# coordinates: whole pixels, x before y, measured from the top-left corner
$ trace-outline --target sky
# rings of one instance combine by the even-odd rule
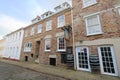
[[[0,39],[4,38],[2,37],[9,33],[18,29],[22,27],[24,27],[31,24],[31,20],[35,18],[38,15],[40,15],[47,11],[53,11],[54,7],[55,7],[60,4],[61,4],[66,1],[67,2],[71,3],[71,0],[0,0]]]

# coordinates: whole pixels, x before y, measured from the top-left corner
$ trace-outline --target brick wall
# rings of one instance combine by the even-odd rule
[[[39,57],[40,63],[47,64],[49,64],[49,56],[52,55],[56,55],[56,64],[58,65],[62,65],[61,63],[61,59],[60,54],[62,53],[57,52],[57,39],[56,34],[64,31],[60,28],[57,28],[57,20],[58,16],[63,15],[65,15],[65,22],[66,24],[70,24],[71,26],[71,10],[69,9],[65,9],[67,10],[64,10],[53,15],[47,18],[36,23],[29,26],[24,29],[26,33],[26,29],[29,33],[28,32],[28,37],[24,37],[23,41],[22,48],[21,60],[24,61],[25,54],[27,56],[29,56],[29,61],[33,61],[33,63],[36,58],[36,56],[32,58],[31,57],[31,53],[35,55],[37,55],[35,52],[37,46],[36,45],[36,41],[40,41],[40,48]],[[50,52],[46,52],[44,51],[45,49],[45,38],[47,35],[51,35],[52,39],[51,37],[51,50]],[[32,51],[29,53],[25,53],[24,50],[24,46],[26,42],[32,42]],[[52,20],[52,30],[48,31],[44,30],[46,29],[46,21],[48,20]],[[72,33],[70,33],[70,38],[68,42],[67,40],[67,46],[72,46]],[[44,25],[42,27],[42,33],[37,33],[38,28],[37,28],[39,24],[40,24]],[[35,32],[33,36],[30,35],[31,29],[34,25],[35,29]]]
[[[98,52],[98,47],[100,46],[104,46],[111,45],[113,46],[115,50],[114,54],[117,61],[115,62],[119,63],[119,57],[116,55],[119,55],[119,51],[116,46],[120,45],[119,42],[114,43],[116,40],[117,38],[119,41],[120,35],[120,15],[118,13],[117,7],[116,9],[115,6],[117,3],[117,1],[115,0],[97,0],[97,3],[93,5],[83,8],[83,4],[82,0],[74,0],[73,3],[73,20],[74,30],[75,46],[78,47],[82,47],[87,46],[89,49],[90,56],[92,54],[98,54],[96,55],[100,54]],[[99,13],[98,14],[100,18],[100,21],[102,30],[102,34],[94,35],[92,35],[88,36],[86,30],[85,18],[84,16],[90,15],[95,13]],[[118,67],[118,72],[120,72],[120,65],[118,64],[117,63]],[[117,43],[118,45],[115,44]],[[107,41],[109,42],[106,42]]]

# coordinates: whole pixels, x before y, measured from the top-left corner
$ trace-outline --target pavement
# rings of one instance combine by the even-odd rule
[[[2,59],[0,59],[0,61],[6,63],[22,67],[28,69],[36,71],[41,73],[48,74],[55,76],[66,78],[69,80],[120,80],[120,77],[117,77],[105,75],[88,72],[80,71],[73,70],[66,68],[59,67],[47,65],[32,63],[28,62],[14,61]]]

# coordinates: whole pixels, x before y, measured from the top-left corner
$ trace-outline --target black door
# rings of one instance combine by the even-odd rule
[[[56,58],[50,58],[50,65],[56,66]]]
[[[28,61],[28,56],[25,56],[25,61]]]

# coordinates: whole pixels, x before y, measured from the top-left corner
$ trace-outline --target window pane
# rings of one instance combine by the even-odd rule
[[[87,35],[89,35],[100,34],[102,30],[101,31],[101,26],[99,20],[99,16],[98,15],[94,15],[94,16],[87,17],[86,20],[87,31]]]
[[[65,50],[65,41],[64,37],[59,37],[58,40],[58,50]]]
[[[32,27],[31,34],[32,36],[34,33],[34,27]]]
[[[61,16],[59,16],[58,19],[58,27],[63,27],[65,24],[65,16],[63,15]]]
[[[52,26],[52,21],[50,20],[46,22],[46,31],[51,30]]]
[[[42,24],[38,25],[38,33],[41,33],[42,31]]]
[[[120,6],[118,9],[119,15],[120,13]]]
[[[51,44],[51,39],[46,39],[45,42],[45,50],[50,50]]]

